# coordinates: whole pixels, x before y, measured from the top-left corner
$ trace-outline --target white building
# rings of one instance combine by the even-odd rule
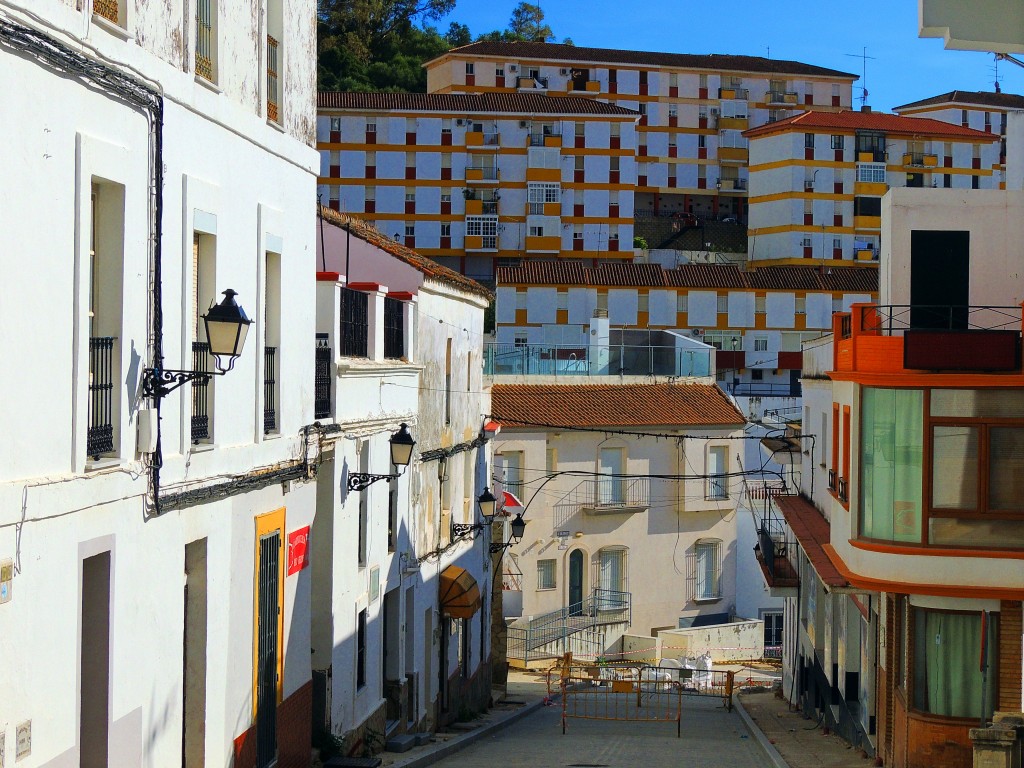
[[[6,118],[0,128],[7,155],[0,228],[11,247],[0,260],[0,338],[13,364],[0,381],[0,604],[0,628],[7,668],[0,675],[0,740],[9,766],[117,765],[307,765],[310,752],[309,584],[302,549],[315,510],[315,487],[304,482],[315,467],[317,440],[307,428],[313,418],[313,218],[309,203],[315,193],[313,3],[272,1],[258,8],[199,0],[195,3],[36,2],[31,13],[12,2],[0,2],[0,57]],[[157,401],[142,389],[149,368],[212,370],[200,315],[229,287],[254,321],[234,371],[173,390]]]
[[[503,425],[495,444],[495,462],[504,490],[512,490],[525,505],[526,535],[511,551],[507,570],[521,572],[522,615],[534,617],[568,607],[570,612],[588,615],[611,607],[631,609],[628,625],[641,634],[694,625],[724,623],[734,615],[736,600],[736,504],[740,489],[737,439],[746,420],[719,388],[703,380],[675,383],[614,382],[556,383],[539,378],[528,383],[495,383],[491,390],[493,418]]]
[[[476,498],[482,492],[489,465],[489,446],[484,440],[480,342],[489,291],[386,237],[362,221],[323,208],[324,227],[318,279],[317,323],[325,373],[317,415],[328,422],[333,449],[321,469],[314,539],[314,676],[323,683],[324,708],[314,712],[314,725],[345,739],[346,750],[361,743],[375,750],[374,733],[383,738],[414,730],[431,730],[455,718],[462,706],[478,712],[486,708],[490,694],[489,563],[485,538],[452,538],[451,523],[475,523]],[[412,465],[397,478],[373,478],[392,474],[388,440],[405,422],[416,443]]]

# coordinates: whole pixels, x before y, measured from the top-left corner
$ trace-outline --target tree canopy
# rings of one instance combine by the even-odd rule
[[[470,44],[474,39],[467,25],[452,21],[444,35],[428,22],[441,20],[455,9],[456,0],[318,0],[318,87],[322,90],[422,92],[426,91],[426,75],[423,64],[452,48]],[[512,12],[508,27],[478,36],[477,40],[526,41],[542,42],[555,39],[551,29],[544,21],[544,14],[539,4],[519,2]]]

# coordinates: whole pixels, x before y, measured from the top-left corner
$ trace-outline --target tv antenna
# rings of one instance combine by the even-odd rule
[[[862,54],[844,54],[848,56],[862,59],[862,71],[861,84],[862,95],[857,97],[861,102],[862,107],[866,104],[868,93],[866,86],[866,63],[868,59],[874,60],[877,58],[875,57],[867,55],[865,46],[862,50]]]
[[[1004,79],[999,73],[999,67],[1000,57],[997,55],[994,56],[994,64],[990,68],[994,74],[994,90],[997,94],[1001,92],[1000,80]]]

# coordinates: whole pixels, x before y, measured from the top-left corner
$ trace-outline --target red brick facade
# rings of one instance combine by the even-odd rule
[[[284,700],[277,707],[278,768],[309,768],[311,756],[312,689],[312,681],[309,681]],[[237,737],[234,742],[234,768],[256,768],[256,731],[254,725]]]
[[[1022,625],[1022,602],[1001,601],[999,635],[999,658],[998,662],[999,686],[997,707],[998,711],[1019,712],[1022,706],[1022,639],[1024,632]]]

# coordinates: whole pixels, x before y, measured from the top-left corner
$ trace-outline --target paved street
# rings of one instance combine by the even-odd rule
[[[771,762],[747,729],[738,713],[727,713],[721,706],[720,700],[689,697],[683,700],[682,738],[676,738],[675,722],[640,723],[570,719],[567,735],[562,736],[560,723],[561,707],[558,702],[553,706],[543,707],[508,727],[434,764],[445,768],[544,767],[631,768],[635,766],[686,766],[690,768],[748,768],[770,766]]]

